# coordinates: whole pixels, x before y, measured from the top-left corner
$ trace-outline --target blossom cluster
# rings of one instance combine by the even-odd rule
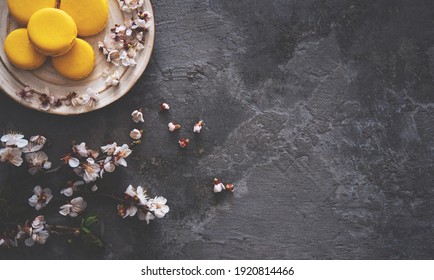
[[[32,246],[36,243],[40,244],[44,244],[49,236],[49,233],[44,216],[37,216],[32,223],[28,222],[23,225],[18,227],[19,231],[16,237],[17,240],[24,239],[25,246]]]
[[[139,220],[145,220],[149,225],[149,221],[158,218],[163,218],[169,211],[169,206],[166,205],[167,199],[161,196],[150,198],[145,190],[140,185],[136,188],[129,184],[124,194],[124,198],[122,202],[118,204],[118,214],[124,218],[129,217],[137,216]]]
[[[120,146],[118,146],[116,142],[101,147],[102,155],[100,158],[100,152],[87,148],[85,141],[80,144],[72,146],[72,152],[63,157],[62,160],[71,167],[78,176],[82,177],[85,182],[88,183],[94,181],[99,178],[102,178],[104,173],[107,172],[111,173],[115,171],[116,166],[122,166],[126,167],[127,165],[125,158],[129,156],[132,152],[127,144]]]
[[[144,3],[144,0],[118,0],[119,5],[124,12],[131,13],[135,10],[136,10],[142,7]]]
[[[58,108],[64,105],[67,106],[78,107],[83,106],[87,108],[91,108],[95,106],[98,101],[97,96],[96,98],[97,93],[94,89],[90,88],[87,89],[86,93],[82,94],[79,94],[75,92],[70,92],[67,96],[60,98],[50,93],[47,87],[44,92],[38,91],[27,85],[25,87],[17,91],[16,95],[25,101],[29,103],[33,103],[33,100],[38,99],[39,103],[39,108],[44,111],[48,111],[53,108]]]
[[[0,151],[0,161],[9,163],[16,166],[21,166],[24,161],[23,159],[23,155],[29,167],[29,172],[32,176],[36,174],[42,169],[50,169],[52,165],[50,161],[48,161],[48,157],[45,152],[41,151],[44,147],[47,140],[44,136],[39,135],[30,137],[30,141],[26,140],[23,134],[16,132],[11,132],[4,135],[0,139],[3,147]]]
[[[114,28],[112,28],[110,33],[105,36],[103,41],[98,41],[98,47],[103,53],[107,61],[117,66],[121,65],[126,67],[131,66],[135,66],[137,63],[135,59],[138,52],[139,52],[145,48],[144,43],[144,33],[150,29],[152,25],[151,16],[149,12],[143,12],[139,11],[136,16],[126,19],[122,25],[116,24]],[[132,2],[130,1],[120,1],[123,2]]]

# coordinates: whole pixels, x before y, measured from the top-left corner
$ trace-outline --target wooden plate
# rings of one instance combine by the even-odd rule
[[[90,76],[83,80],[75,81],[61,77],[53,68],[50,59],[41,67],[35,70],[29,71],[21,70],[13,66],[8,60],[4,52],[4,42],[7,35],[13,30],[20,27],[10,15],[7,6],[7,1],[3,0],[0,3],[0,16],[1,20],[0,31],[0,87],[6,94],[19,103],[29,108],[54,114],[65,115],[70,115],[79,114],[99,109],[117,100],[128,92],[140,77],[144,71],[150,59],[154,44],[155,34],[155,24],[152,4],[150,0],[145,0],[141,10],[149,12],[151,16],[152,25],[144,36],[145,48],[139,52],[136,57],[137,65],[133,67],[117,67],[107,62],[104,55],[98,48],[98,41],[103,41],[104,38],[116,24],[123,24],[124,20],[131,17],[131,14],[125,13],[121,11],[117,0],[108,0],[109,4],[109,20],[105,30],[96,35],[82,38],[91,44],[94,48],[96,56],[96,65],[94,70]],[[96,105],[92,107],[84,106],[71,106],[63,105],[57,108],[53,106],[47,111],[43,110],[38,95],[27,101],[17,95],[17,91],[21,90],[27,85],[39,92],[48,92],[52,95],[58,98],[65,98],[69,93],[74,92],[81,94],[86,94],[88,87],[98,92]],[[109,68],[111,72],[117,70],[121,73],[120,83],[116,86],[106,86],[102,74],[105,68]]]

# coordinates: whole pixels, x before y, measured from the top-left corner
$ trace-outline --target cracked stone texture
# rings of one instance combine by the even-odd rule
[[[91,148],[114,141],[121,143],[128,142],[128,132],[135,127],[129,116],[134,109],[143,108],[145,121],[143,144],[136,148],[128,161],[129,167],[108,175],[100,188],[109,193],[122,193],[128,184],[147,186],[151,194],[167,196],[171,210],[165,218],[147,225],[135,219],[124,220],[116,215],[115,202],[100,198],[89,198],[89,211],[98,214],[103,220],[99,233],[106,242],[105,250],[87,251],[78,241],[68,245],[62,237],[52,237],[46,245],[1,252],[0,258],[31,259],[389,259],[432,259],[434,255],[434,124],[434,2],[423,0],[254,0],[155,0],[157,35],[153,56],[146,71],[128,95],[107,108],[81,116],[67,117],[54,116],[28,110],[0,95],[0,129],[20,129],[28,136],[41,133],[53,142],[47,153],[55,163],[65,153],[71,140],[86,141]],[[236,184],[235,194],[215,194],[211,191],[213,177]],[[45,176],[37,180],[57,191],[62,187],[63,176]],[[66,223],[56,210],[62,202],[55,202],[45,213],[51,222]],[[200,118],[207,123],[202,134],[194,136],[190,128]],[[179,133],[169,134],[166,126],[171,119],[185,126]],[[178,148],[177,139],[182,136],[189,137],[192,143],[185,151]],[[173,107],[167,114],[158,113],[158,105],[165,100]],[[32,184],[21,190],[24,200],[31,195]],[[25,174],[26,169],[12,170],[12,175]],[[1,177],[5,181],[7,168],[1,165]]]

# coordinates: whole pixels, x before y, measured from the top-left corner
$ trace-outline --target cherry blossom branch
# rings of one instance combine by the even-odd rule
[[[50,232],[51,233],[62,235],[63,234],[71,234],[77,236],[81,235],[80,234],[80,229],[78,228],[70,227],[59,225],[46,225],[47,228]]]
[[[112,199],[118,201],[123,202],[127,201],[125,200],[120,198],[115,196],[115,195],[104,193],[98,193],[98,195]]]

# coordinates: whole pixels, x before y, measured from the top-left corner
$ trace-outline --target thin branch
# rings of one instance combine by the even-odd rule
[[[111,194],[103,193],[98,193],[98,195],[113,199],[114,200],[120,201],[121,202],[125,202],[125,200],[115,196]]]
[[[72,234],[77,236],[80,235],[80,229],[78,228],[69,227],[60,225],[47,225],[48,230],[52,233],[57,234]]]

